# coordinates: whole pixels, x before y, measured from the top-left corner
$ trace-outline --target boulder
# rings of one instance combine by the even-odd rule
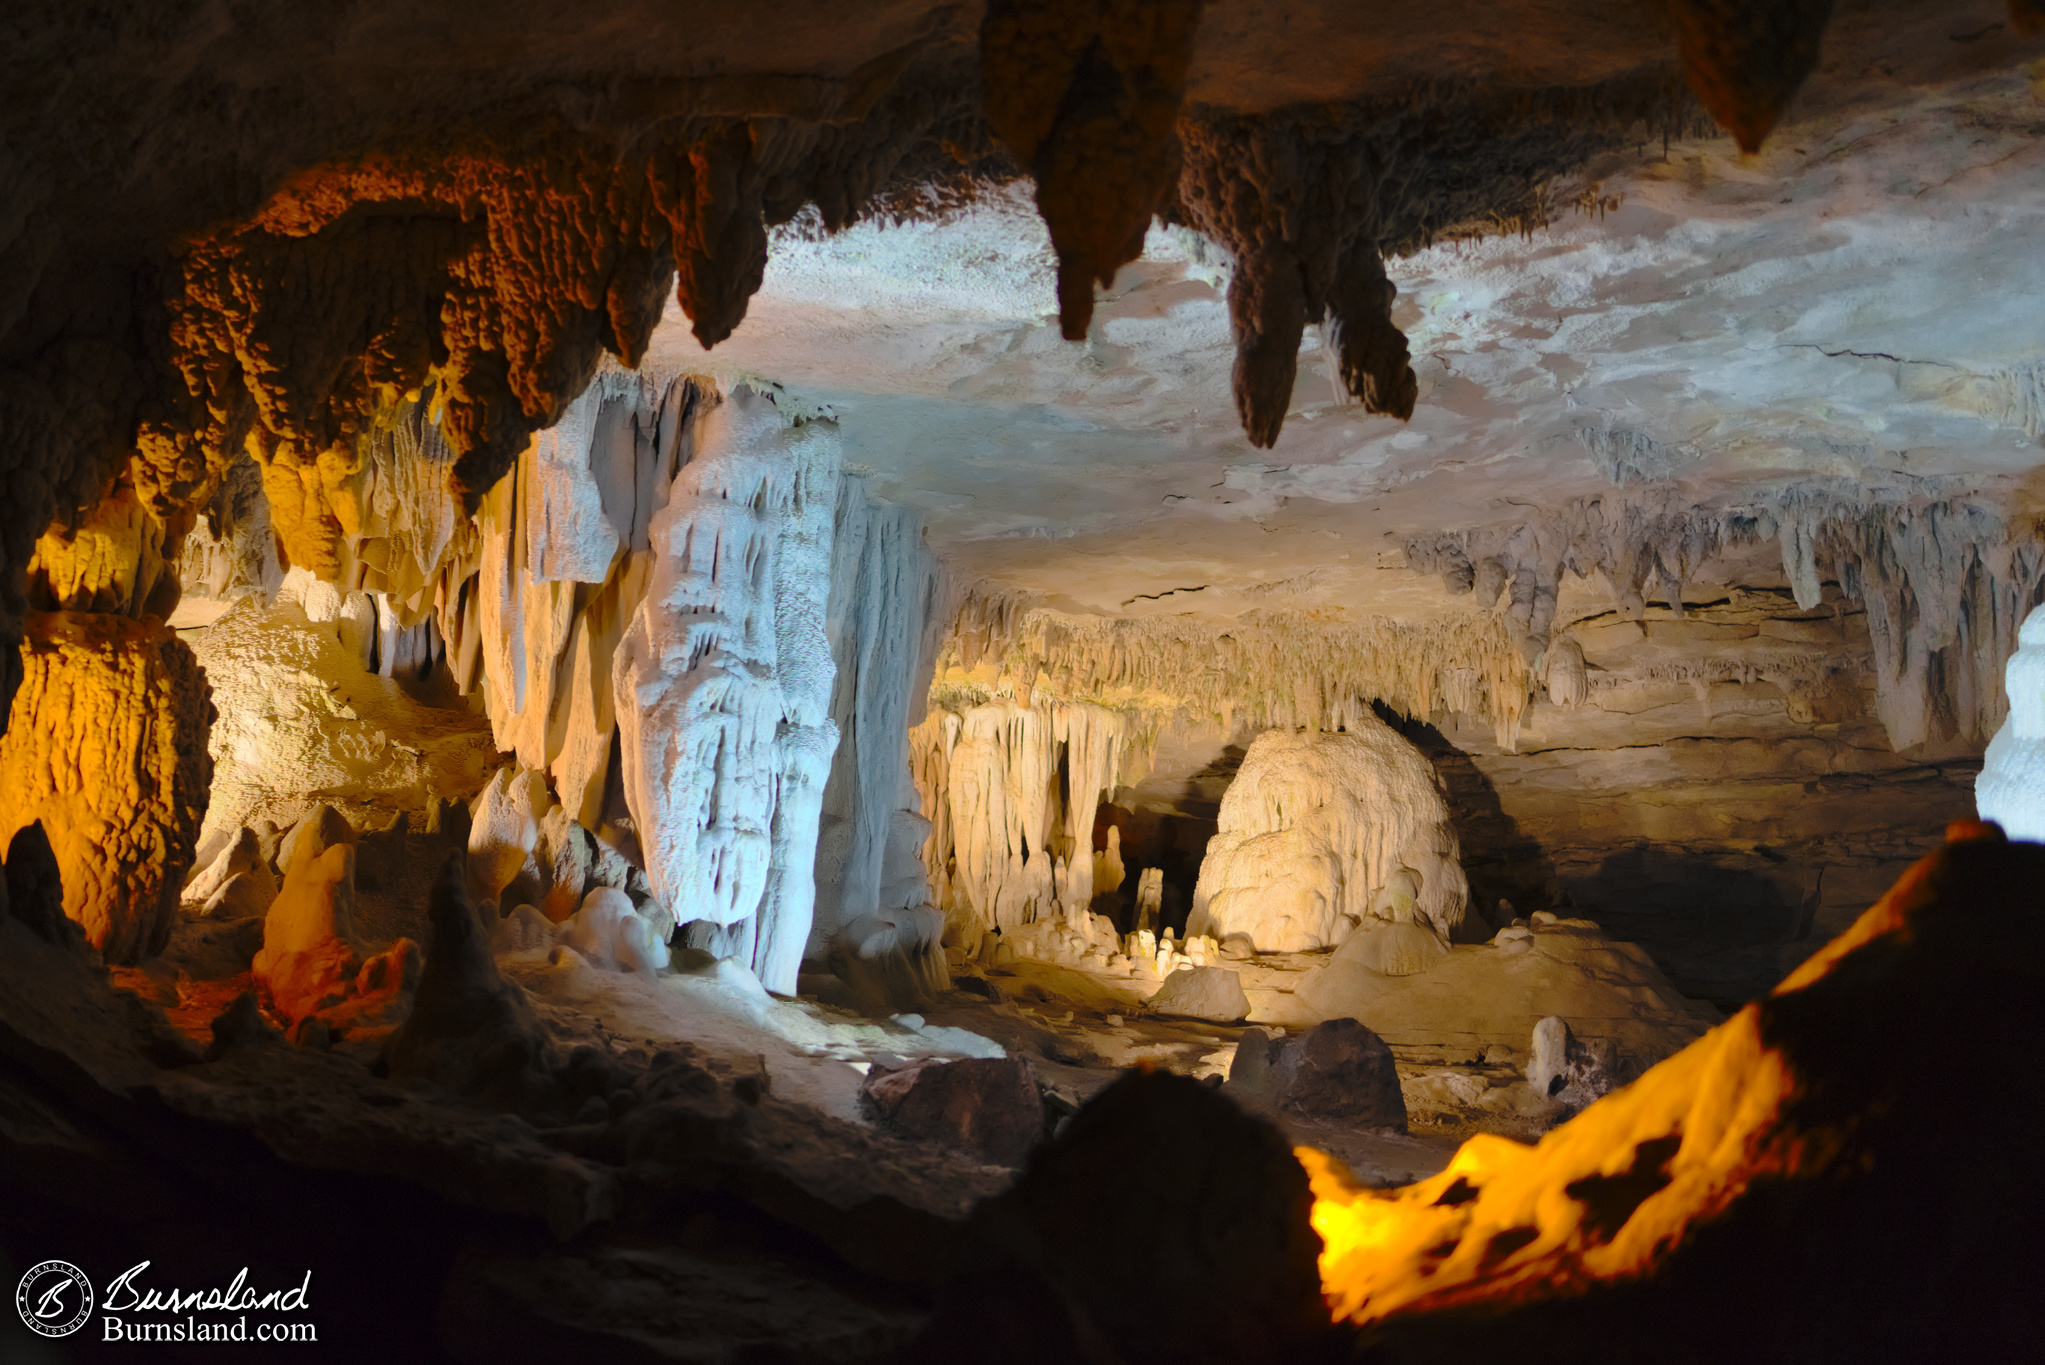
[[[1406,1130],[1407,1114],[1392,1051],[1378,1036],[1355,1019],[1335,1019],[1320,1024],[1300,1035],[1276,1041],[1267,1052],[1268,1079],[1265,1092],[1280,1109],[1307,1119],[1355,1127]]]
[[[1132,1365],[1261,1365],[1338,1358],[1315,1259],[1322,1245],[1308,1223],[1312,1199],[1304,1173],[1284,1134],[1196,1080],[1166,1072],[1129,1072],[1089,1101],[1033,1157],[1013,1188],[976,1208],[954,1273],[923,1336],[897,1358],[904,1365],[960,1361],[1117,1361]]]
[[[1019,1166],[1044,1133],[1045,1113],[1032,1066],[1023,1058],[969,1058],[955,1061],[929,1059],[890,1069],[875,1064],[861,1087],[862,1103],[879,1124],[904,1137],[943,1144],[992,1165]]]
[[[1222,967],[1200,966],[1172,972],[1147,1005],[1153,1013],[1183,1016],[1215,1022],[1235,1022],[1247,1017],[1251,1007],[1236,971]]]

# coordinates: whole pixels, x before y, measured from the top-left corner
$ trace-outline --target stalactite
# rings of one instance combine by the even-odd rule
[[[1846,598],[1864,604],[1874,659],[1878,714],[1897,751],[1950,735],[1976,740],[1992,732],[2004,714],[1999,673],[2014,650],[2021,616],[2045,594],[2045,528],[2034,519],[2009,517],[1990,501],[1928,481],[1890,488],[1790,483],[1735,502],[1699,507],[1670,487],[1580,500],[1546,517],[1410,539],[1405,546],[1409,568],[1439,573],[1451,593],[1474,593],[1479,606],[1491,608],[1510,584],[1506,607],[1497,614],[1531,661],[1549,646],[1556,595],[1566,570],[1582,578],[1599,572],[1620,608],[1638,619],[1652,591],[1679,616],[1684,586],[1718,555],[1776,538],[1781,546],[1784,572],[1799,608],[1817,607],[1822,581],[1835,580]],[[1786,685],[1811,682],[1807,661],[1787,656],[1781,681]]]
[[[963,928],[1015,930],[1039,921],[1089,914],[1095,890],[1092,836],[1095,812],[1118,785],[1139,779],[1147,763],[1128,748],[1128,717],[1091,704],[1050,704],[1048,699],[1030,707],[1005,699],[954,711],[938,709],[910,734],[912,765],[932,834],[924,849],[941,908]]]
[[[1832,12],[1832,0],[1672,0],[1670,9],[1676,23],[1684,72],[1691,89],[1721,126],[1732,132],[1742,152],[1755,153],[1784,111],[1795,92],[1817,64],[1821,39]]]
[[[1384,257],[1414,250],[1463,225],[1481,221],[1491,229],[1546,220],[1542,184],[1622,141],[1640,123],[1664,130],[1686,127],[1689,110],[1669,71],[1655,67],[1579,90],[1509,91],[1435,85],[1415,88],[1405,100],[1294,107],[1257,115],[1193,108],[1179,122],[1186,155],[1170,214],[1227,248],[1236,257],[1228,301],[1237,354],[1233,382],[1238,413],[1254,446],[1274,445],[1292,399],[1301,340],[1307,323],[1318,321],[1339,398],[1406,420],[1418,395],[1405,339],[1390,319],[1396,290],[1385,274]]]
[[[982,83],[987,122],[1036,180],[1036,199],[1058,257],[1058,300],[1063,336],[1083,341],[1094,308],[1094,285],[1108,286],[1121,266],[1139,257],[1149,222],[1179,175],[1179,146],[1175,128],[1204,0],[996,0],[988,5],[981,32]]]
[[[1476,613],[1450,613],[1409,623],[1381,617],[1336,618],[1292,611],[1251,612],[1225,625],[1183,617],[1115,618],[1064,613],[1009,599],[985,599],[969,593],[942,648],[933,698],[953,707],[1042,691],[1044,701],[1085,701],[1145,718],[1130,731],[1135,753],[1166,723],[1220,727],[1340,729],[1380,701],[1407,716],[1428,717],[1447,710],[1492,723],[1501,747],[1512,748],[1531,687],[1529,664],[1502,621]]]

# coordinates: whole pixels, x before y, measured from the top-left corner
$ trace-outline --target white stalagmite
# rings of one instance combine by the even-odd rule
[[[2011,839],[2045,841],[2045,607],[2033,609],[2020,627],[2017,650],[2004,671],[2008,705],[2008,718],[1988,745],[1983,768],[1975,785],[1977,812],[1982,819],[1997,821]]]
[[[1384,723],[1368,716],[1344,733],[1269,731],[1254,740],[1221,803],[1217,834],[1207,845],[1187,932],[1219,939],[1246,933],[1260,951],[1304,951],[1333,944],[1345,920],[1360,921],[1369,913],[1373,898],[1403,866],[1419,876],[1418,913],[1446,939],[1453,936],[1465,917],[1467,888],[1441,782],[1422,754]]]
[[[922,849],[930,831],[909,772],[909,731],[922,715],[935,657],[946,584],[913,513],[873,499],[857,477],[843,479],[833,527],[829,605],[825,626],[836,671],[830,688],[830,715],[840,737],[824,792],[816,865],[818,912],[811,945],[819,949],[830,934],[869,915],[911,910],[931,904],[930,888],[923,872]],[[869,932],[861,943],[879,941]]]
[[[626,631],[613,668],[624,783],[653,889],[682,918],[732,926],[757,915],[752,966],[768,989],[792,993],[814,906],[813,868],[817,821],[837,730],[828,717],[832,666],[823,626],[830,583],[830,532],[840,486],[836,433],[819,425],[790,428],[769,398],[742,386],[705,415],[692,461],[677,475],[666,507],[652,518],[649,535],[657,558],[648,591]]]

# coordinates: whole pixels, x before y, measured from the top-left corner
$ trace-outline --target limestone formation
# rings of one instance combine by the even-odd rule
[[[1406,541],[1408,566],[1441,575],[1451,593],[1473,593],[1479,607],[1504,606],[1498,614],[1531,660],[1548,648],[1565,571],[1581,579],[1598,573],[1619,608],[1638,620],[1653,593],[1674,617],[1683,615],[1684,587],[1714,562],[1772,540],[1780,542],[1783,571],[1802,610],[1820,606],[1822,580],[1837,581],[1841,595],[1865,606],[1880,720],[1897,751],[1944,737],[1946,725],[1969,739],[1990,733],[2004,712],[1997,675],[2016,646],[2017,623],[2045,589],[2045,541],[2033,519],[2013,515],[1963,491],[1928,502],[1919,489],[1793,481],[1729,505],[1697,506],[1672,487],[1576,500],[1563,512]],[[1808,690],[1828,665],[1805,649],[1783,651],[1732,667],[1727,676],[1754,672],[1790,689]],[[1550,660],[1551,699],[1568,706],[1589,684],[1575,679],[1575,662]],[[1556,667],[1564,669],[1563,698],[1553,694]]]
[[[710,414],[710,430],[649,530],[658,557],[646,600],[626,634],[614,672],[625,789],[635,814],[654,892],[698,919],[724,925],[757,918],[758,957],[770,986],[789,991],[814,912],[813,863],[817,825],[837,731],[828,714],[831,670],[824,621],[829,590],[830,540],[839,480],[835,442],[823,429],[787,427],[770,398],[741,388]]]
[[[1620,1085],[1616,1055],[1610,1038],[1584,1042],[1575,1038],[1565,1020],[1551,1016],[1540,1021],[1534,1028],[1526,1077],[1536,1093],[1579,1108]]]
[[[424,1077],[453,1091],[509,1105],[544,1106],[562,1099],[553,1077],[561,1059],[523,991],[500,975],[466,889],[459,856],[450,858],[435,883],[431,905],[433,933],[411,1012],[385,1045],[385,1060],[393,1077]]]
[[[1492,943],[1452,946],[1421,974],[1385,974],[1371,967],[1373,931],[1354,934],[1297,989],[1298,998],[1327,1018],[1353,1017],[1364,1021],[1390,1044],[1457,1059],[1482,1055],[1488,1046],[1522,1049],[1538,1021],[1558,1015],[1580,1039],[1612,1039],[1626,1063],[1639,1067],[1674,1053],[1693,1039],[1717,1017],[1711,1009],[1683,997],[1639,946],[1610,939],[1590,921],[1558,919],[1543,912],[1539,925],[1501,929]]]
[[[1222,803],[1218,833],[1207,849],[1187,930],[1219,937],[1245,932],[1261,951],[1300,951],[1331,945],[1342,919],[1360,920],[1373,912],[1374,900],[1401,870],[1417,881],[1417,913],[1444,939],[1452,938],[1465,919],[1467,892],[1440,782],[1421,755],[1376,717],[1359,717],[1354,729],[1334,734],[1269,731],[1254,741]]]
[[[244,828],[222,845],[212,861],[183,888],[181,902],[203,914],[228,920],[264,916],[278,893],[278,884],[254,830]]]
[[[156,619],[55,611],[30,615],[20,652],[24,679],[0,745],[0,842],[39,820],[63,870],[64,909],[110,963],[131,963],[156,953],[167,940],[185,873],[194,859],[211,771],[204,740],[214,714],[206,678],[190,650]]]
[[[980,43],[983,96],[989,125],[1036,181],[1037,203],[1059,257],[1058,302],[1063,336],[1072,342],[1086,338],[1095,285],[1109,286],[1119,267],[1138,257],[1149,222],[1179,176],[1178,136],[1175,128],[1204,0],[1162,0],[1162,4],[1086,0],[994,0],[983,18]]]
[[[264,822],[288,827],[322,804],[332,804],[364,828],[386,824],[394,812],[403,812],[419,826],[444,798],[466,799],[481,787],[499,761],[485,722],[470,712],[419,700],[395,679],[369,669],[367,642],[374,636],[375,612],[366,593],[352,594],[361,610],[346,613],[342,595],[301,574],[296,584],[315,598],[315,610],[333,609],[330,619],[315,623],[288,589],[267,605],[253,592],[236,602],[193,638],[193,650],[206,672],[218,713],[207,742],[214,774],[202,835],[209,851]],[[344,630],[358,630],[354,644],[343,643]]]
[[[1820,42],[1832,11],[1832,0],[1791,0],[1787,3],[1763,4],[1748,0],[1677,0],[1670,8],[1676,23],[1684,71],[1690,87],[1720,125],[1733,133],[1743,152],[1755,152],[1781,116],[1790,99],[1818,61]]]
[[[648,973],[664,969],[670,960],[666,939],[657,936],[653,925],[640,914],[623,892],[603,887],[589,892],[573,915],[560,925],[556,940],[580,953],[596,965],[621,971]]]
[[[1491,724],[1501,748],[1513,747],[1531,684],[1528,662],[1506,622],[1473,613],[1433,615],[1414,620],[1367,616],[1330,620],[1305,612],[1257,610],[1225,625],[1184,616],[1108,617],[1061,612],[1028,600],[969,594],[961,602],[938,660],[937,692],[1027,703],[1090,702],[1134,715],[1138,740],[1172,723],[1224,730],[1299,727],[1342,730],[1381,702],[1402,714],[1422,717],[1448,712]],[[1122,771],[1137,775],[1147,749],[1125,742]]]
[[[1693,1254],[1699,1235],[1740,1240],[1739,1264],[1761,1278],[1779,1275],[1781,1263],[1749,1267],[1786,1218],[1806,1227],[1887,1227],[1897,1208],[1917,1209],[1931,1227],[1954,1216],[1944,1201],[1913,1206],[1900,1192],[1926,1177],[1904,1157],[1936,1143],[1924,1086],[1941,1071],[1929,1058],[1975,1029],[1995,998],[2035,973],[2035,963],[2010,963],[1989,985],[1973,945],[2034,914],[2041,855],[1978,826],[1954,831],[1965,838],[1920,862],[1848,931],[1757,1001],[1623,1090],[1612,1092],[1531,1147],[1488,1135],[1465,1144],[1443,1173],[1398,1191],[1365,1191],[1318,1153],[1305,1152],[1318,1200],[1314,1221],[1325,1242],[1322,1265],[1333,1308],[1356,1323],[1480,1302],[1526,1301],[1631,1281],[1678,1294],[1745,1279]],[[1826,1266],[1870,1269],[1894,1252],[1855,1234],[1821,1256]],[[1981,1236],[2009,1220],[2007,1198],[1991,1198],[1969,1220]],[[1867,1312],[1867,1302],[1849,1292],[1822,1311],[1843,1322]],[[1987,1256],[1965,1272],[2006,1277]],[[1848,1057],[1883,1055],[1885,1065],[1855,1067]]]
[[[1983,768],[1975,784],[1976,807],[1980,818],[1997,822],[2011,839],[2045,841],[2045,610],[2033,608],[2018,632],[2017,646],[2005,669],[2008,716],[1989,744]]]
[[[508,766],[499,769],[477,799],[470,826],[467,864],[470,896],[482,901],[493,901],[523,870],[538,841],[540,824],[553,804],[542,773]]]
[[[975,1209],[965,1251],[951,1267],[932,1322],[903,1359],[921,1365],[988,1353],[990,1322],[1004,1324],[998,1340],[1007,1360],[1114,1358],[1140,1365],[1267,1365],[1314,1357],[1326,1345],[1326,1312],[1320,1301],[1313,1239],[1303,1220],[1309,1203],[1297,1167],[1280,1132],[1189,1077],[1160,1072],[1129,1072],[1090,1101],[1035,1157],[1012,1188]],[[1171,1302],[1202,1303],[1199,1313],[1160,1311]]]
[[[315,1016],[329,1032],[377,1030],[395,1025],[406,1007],[419,970],[417,945],[402,937],[380,953],[370,954],[355,933],[357,834],[331,806],[322,806],[295,827],[279,851],[286,868],[283,882],[264,917],[262,945],[251,966],[274,1010],[295,1024]]]
[[[1146,1003],[1152,1013],[1180,1016],[1224,1023],[1239,1022],[1250,1013],[1250,1003],[1242,988],[1238,972],[1217,966],[1191,966],[1168,973],[1159,989]]]

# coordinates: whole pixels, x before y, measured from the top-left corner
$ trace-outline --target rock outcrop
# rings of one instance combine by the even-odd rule
[[[1313,1177],[1324,1282],[1338,1316],[1386,1325],[1378,1344],[1394,1360],[1513,1348],[1540,1360],[1618,1359],[1639,1346],[1591,1347],[1583,1328],[1622,1312],[1632,1332],[1680,1334],[1696,1351],[1791,1359],[1781,1334],[1818,1332],[1861,1353],[1898,1359],[1942,1352],[1957,1336],[1986,1357],[2018,1348],[2020,1314],[2005,1299],[2028,1274],[2006,1256],[2035,1217],[2041,1193],[2027,1154],[2039,1104],[2022,1095],[1979,1136],[1972,1161],[1942,1164],[1929,1158],[1950,1143],[1948,1108],[1986,1083],[1996,1063],[1967,1061],[1974,1037],[1997,1036],[2026,1047],[2037,1034],[2036,1013],[2011,1004],[2037,997],[2036,957],[1983,950],[2035,922],[2045,852],[1971,823],[1954,827],[1955,843],[1920,862],[1855,925],[1777,987],[1680,1053],[1529,1146],[1486,1135],[1465,1144],[1443,1173],[1400,1190],[1360,1190],[1324,1157],[1303,1151]],[[1697,1305],[1781,1294],[1754,1320],[1698,1315]],[[1941,1245],[1937,1268],[1896,1264],[1909,1247]],[[1907,1290],[1930,1273],[1943,1288],[1935,1310]],[[1806,1228],[1811,1239],[1785,1248],[1777,1229]],[[1482,1304],[1502,1310],[1473,1315],[1437,1312]]]
[[[1302,1173],[1278,1131],[1199,1082],[1165,1072],[1131,1072],[1100,1093],[1035,1154],[1014,1187],[977,1208],[968,1229],[971,1240],[924,1336],[903,1357],[914,1365],[971,1358],[1007,1362],[1100,1358],[1159,1365],[1270,1365],[1315,1357],[1328,1343]],[[1199,1312],[1161,1312],[1171,1302],[1203,1304]]]

